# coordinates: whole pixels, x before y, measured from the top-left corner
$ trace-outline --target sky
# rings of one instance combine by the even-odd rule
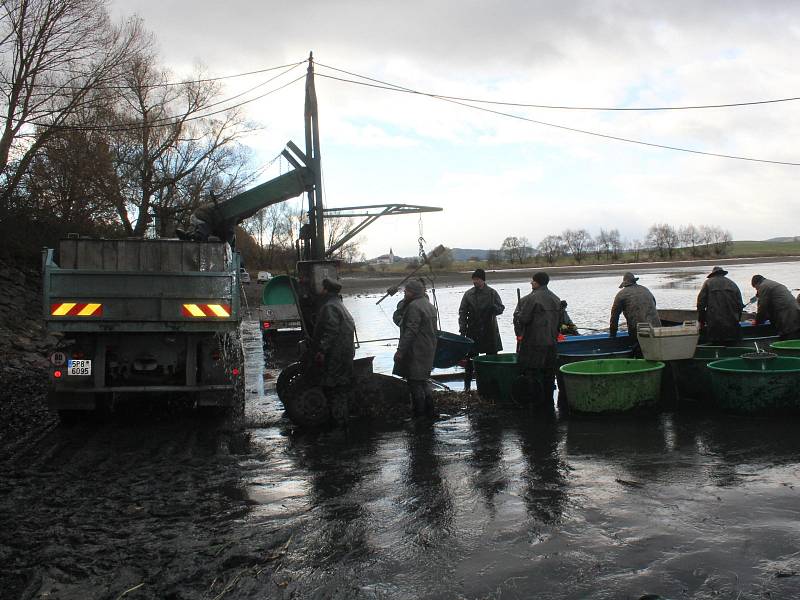
[[[572,1],[501,0],[305,1],[111,0],[111,12],[118,19],[137,14],[156,37],[161,61],[178,78],[191,74],[199,63],[211,76],[229,75],[303,61],[312,50],[315,58],[325,202],[328,207],[395,202],[443,207],[443,212],[383,218],[363,232],[363,249],[369,257],[393,250],[396,255],[417,255],[420,233],[428,247],[498,248],[507,236],[524,236],[535,246],[543,237],[570,229],[618,229],[625,240],[642,240],[653,223],[713,225],[729,230],[736,241],[800,235],[797,204],[800,185],[800,100],[733,107],[650,111],[578,110],[584,108],[651,108],[732,104],[800,97],[800,76],[795,57],[800,40],[800,3],[793,1],[670,1],[620,0]],[[303,86],[302,80],[242,107],[260,129],[247,140],[257,164],[266,164],[291,140],[303,148]],[[329,79],[322,74],[367,81],[332,68],[418,91],[463,98],[574,108],[543,108],[479,104],[509,117],[425,96],[400,93]],[[279,71],[225,80],[225,95],[232,96],[274,77]],[[716,157],[625,142],[578,132],[574,129],[653,144],[796,165]],[[303,74],[301,66],[235,101],[253,98]],[[279,174],[277,162],[265,177]]]

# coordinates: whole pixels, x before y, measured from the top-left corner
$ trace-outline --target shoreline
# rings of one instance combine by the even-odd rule
[[[612,274],[622,274],[627,271],[638,273],[650,273],[677,267],[707,267],[756,263],[800,262],[800,256],[768,256],[766,257],[745,257],[647,262],[557,266],[551,267],[529,267],[493,270],[485,269],[488,283],[499,281],[508,281],[528,278],[538,271],[545,271],[553,278],[597,277]],[[365,274],[359,273],[355,275],[344,275],[340,277],[344,294],[356,294],[368,292],[385,292],[388,287],[399,284],[402,279],[406,277],[408,273],[378,274]],[[469,282],[471,271],[447,271],[436,273],[435,278],[437,286],[464,285]],[[427,276],[428,270],[423,269],[419,271],[419,276]]]

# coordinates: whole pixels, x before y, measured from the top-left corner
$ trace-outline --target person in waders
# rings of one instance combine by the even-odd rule
[[[637,283],[639,278],[630,272],[626,272],[620,285],[620,290],[616,295],[612,304],[609,333],[609,337],[614,338],[617,334],[619,319],[620,315],[624,315],[627,324],[628,334],[634,345],[634,356],[641,357],[641,351],[638,342],[637,324],[642,323],[648,323],[654,327],[660,327],[661,323],[656,307],[656,301],[649,289]]]
[[[699,293],[697,300],[698,321],[706,343],[713,345],[736,345],[741,339],[742,335],[740,323],[742,310],[744,306],[740,289],[733,281],[726,277],[728,272],[721,267],[715,266],[708,275]]]
[[[425,294],[425,287],[417,280],[412,280],[406,283],[404,291],[404,299],[401,313],[395,313],[395,320],[399,321],[400,337],[397,350],[394,356],[394,366],[393,373],[405,378],[408,384],[412,403],[412,411],[415,418],[423,417],[436,418],[432,394],[428,382],[433,365],[437,341],[436,335],[437,313]]]
[[[355,351],[354,339],[355,325],[353,318],[343,304],[340,294],[342,286],[337,282],[325,278],[322,283],[325,296],[317,316],[313,337],[315,366],[320,370],[320,383],[328,401],[332,421],[339,426],[346,426],[349,414],[349,397],[352,391],[353,379],[353,363]]]
[[[466,359],[464,382],[465,391],[470,390],[474,369],[472,359],[480,354],[494,355],[503,349],[497,321],[497,316],[503,313],[505,308],[496,290],[486,284],[486,275],[484,270],[479,268],[474,271],[472,275],[473,287],[464,293],[459,309],[459,331],[461,335],[471,338],[475,343],[473,350]]]
[[[752,277],[751,282],[752,287],[756,289],[756,295],[758,299],[757,312],[755,320],[756,324],[760,324],[768,320],[774,325],[781,340],[800,339],[800,307],[786,286],[757,274]]]
[[[514,314],[514,329],[518,342],[518,362],[521,374],[514,387],[516,397],[520,400],[529,400],[534,408],[553,408],[553,393],[557,363],[557,341],[561,318],[561,301],[548,287],[549,275],[542,271],[534,274],[531,282],[532,292],[520,299]]]

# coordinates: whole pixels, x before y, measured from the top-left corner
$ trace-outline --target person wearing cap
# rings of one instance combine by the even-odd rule
[[[765,278],[758,274],[752,277],[751,284],[756,290],[756,295],[758,299],[757,310],[755,321],[759,324],[768,320],[774,325],[781,340],[794,339],[800,338],[800,307],[786,286],[777,282]]]
[[[560,318],[559,333],[563,335],[568,335],[572,336],[579,335],[578,329],[568,314],[567,309],[568,304],[566,300],[561,300],[560,303],[561,309]]]
[[[324,294],[316,319],[312,341],[315,352],[314,362],[319,371],[319,383],[322,387],[328,402],[333,422],[340,425],[346,425],[349,412],[349,399],[353,381],[353,362],[355,351],[354,341],[355,325],[353,318],[344,305],[340,294],[342,286],[339,282],[325,278],[322,283]]]
[[[632,272],[626,272],[620,285],[620,290],[616,295],[612,304],[610,322],[609,337],[616,337],[620,315],[624,315],[627,325],[628,333],[634,343],[638,345],[637,327],[638,323],[648,323],[655,327],[660,327],[661,323],[656,307],[656,301],[649,289],[637,283],[638,279]]]
[[[412,402],[412,410],[415,417],[435,417],[432,394],[427,382],[432,370],[437,341],[436,333],[437,323],[437,312],[425,294],[425,288],[419,280],[411,280],[406,283],[404,291],[404,304],[402,317],[399,321],[400,337],[397,350],[394,356],[394,374],[402,376],[407,380]]]
[[[698,320],[706,342],[715,345],[732,345],[738,343],[741,339],[741,328],[740,324],[741,314],[744,306],[740,289],[733,281],[726,277],[727,271],[718,266],[714,266],[702,286],[697,299]]]
[[[514,313],[513,323],[518,342],[518,362],[526,390],[521,390],[517,386],[517,394],[521,393],[530,397],[534,406],[551,407],[557,361],[557,340],[561,318],[561,301],[548,287],[550,276],[544,271],[533,274],[531,283],[532,292],[520,299]]]
[[[475,343],[473,350],[466,361],[464,385],[466,390],[470,390],[474,367],[471,359],[480,354],[494,355],[503,349],[497,321],[497,316],[503,313],[505,308],[497,291],[486,284],[486,275],[483,269],[477,268],[472,275],[472,287],[463,294],[459,309],[459,331],[461,335],[471,338]]]

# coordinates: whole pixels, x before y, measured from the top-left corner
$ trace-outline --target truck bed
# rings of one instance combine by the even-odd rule
[[[190,242],[175,240],[137,240],[67,239],[61,241],[57,252],[47,249],[44,258],[44,315],[47,328],[52,331],[93,332],[157,332],[161,331],[212,332],[234,331],[238,325],[240,309],[240,292],[238,283],[239,259],[224,242]]]

